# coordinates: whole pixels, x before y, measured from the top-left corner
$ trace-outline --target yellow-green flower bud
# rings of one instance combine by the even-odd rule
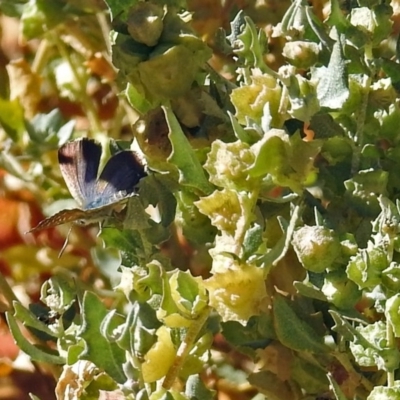
[[[361,296],[361,292],[355,283],[349,279],[344,271],[332,271],[325,276],[324,283],[321,290],[327,298],[330,303],[334,304],[338,308],[343,310],[350,309],[357,303]]]
[[[163,19],[164,13],[163,9],[159,6],[150,2],[139,2],[129,10],[127,22],[127,28],[129,33],[133,39],[150,47],[152,47],[156,45],[160,37],[163,30]]]
[[[298,41],[291,42],[287,42],[283,49],[283,55],[290,63],[298,68],[307,69],[314,65],[317,61],[319,52],[319,48],[317,44],[312,42]]]
[[[313,272],[320,273],[331,267],[336,258],[341,255],[341,245],[339,240],[335,235],[333,231],[323,226],[304,226],[294,233],[292,242],[294,249],[300,261],[306,269]]]

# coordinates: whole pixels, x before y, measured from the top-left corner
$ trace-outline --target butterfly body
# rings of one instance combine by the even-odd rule
[[[102,149],[99,143],[91,139],[83,138],[65,144],[58,150],[58,158],[61,172],[69,190],[80,208],[68,210],[63,210],[42,221],[35,227],[28,232],[32,232],[71,222],[79,224],[87,224],[100,221],[111,215],[113,211],[120,209],[130,196],[135,195],[135,187],[146,174],[143,166],[133,151],[122,151],[112,156],[105,165],[98,177],[98,172]]]

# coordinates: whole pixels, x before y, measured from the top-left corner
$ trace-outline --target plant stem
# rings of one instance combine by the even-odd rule
[[[43,70],[47,63],[50,50],[49,42],[46,38],[41,41],[39,45],[34,59],[32,63],[32,67],[31,68],[34,73],[38,73],[39,75],[42,70]]]
[[[208,306],[191,325],[188,330],[184,341],[183,341],[178,349],[177,354],[175,360],[173,364],[170,368],[163,382],[162,387],[167,390],[171,389],[171,388],[175,381],[192,347],[195,342],[200,331],[204,325],[207,320],[211,310]]]
[[[357,113],[355,115],[357,125],[357,129],[354,136],[355,145],[353,150],[352,165],[352,172],[353,174],[358,172],[359,168],[361,152],[363,148],[364,144],[364,133],[365,123],[367,111],[369,92],[370,92],[371,78],[365,77],[363,88],[363,95],[359,105]]]
[[[374,386],[372,382],[371,382],[361,374],[356,371],[351,363],[348,358],[348,355],[343,353],[335,352],[334,356],[348,372],[350,376],[357,377],[366,390],[369,392],[372,390]]]

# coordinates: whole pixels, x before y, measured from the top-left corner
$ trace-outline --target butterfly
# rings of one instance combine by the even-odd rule
[[[101,145],[93,139],[84,138],[65,143],[58,151],[58,160],[62,175],[71,194],[78,204],[79,208],[63,210],[45,219],[29,231],[29,233],[71,222],[83,225],[101,221],[110,216],[114,210],[119,209],[126,200],[135,194],[135,187],[146,174],[143,164],[139,160],[135,152],[127,150],[116,153],[108,161],[98,177],[98,173],[102,149]]]

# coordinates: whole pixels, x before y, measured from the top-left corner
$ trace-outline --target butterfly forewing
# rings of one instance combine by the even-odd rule
[[[85,138],[66,143],[58,150],[58,158],[61,171],[64,179],[70,192],[79,205],[83,207],[88,201],[92,201],[97,194],[96,189],[96,185],[98,170],[102,149],[100,144],[90,139]]]

